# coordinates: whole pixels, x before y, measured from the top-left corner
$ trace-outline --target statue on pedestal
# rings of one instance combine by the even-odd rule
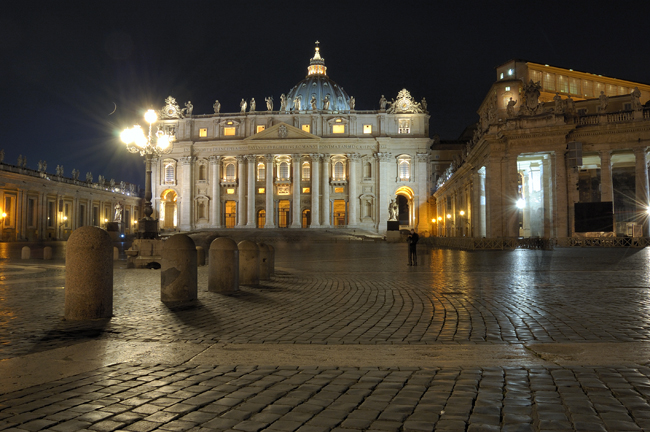
[[[392,199],[389,205],[389,221],[396,221],[399,219],[397,219],[399,211],[398,205],[394,199]]]

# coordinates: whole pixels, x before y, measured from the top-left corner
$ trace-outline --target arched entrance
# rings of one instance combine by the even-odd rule
[[[264,227],[266,220],[266,213],[264,209],[258,211],[257,224],[257,228],[264,228]]]
[[[311,214],[309,209],[305,209],[302,213],[302,228],[308,228],[311,224]]]
[[[338,199],[333,201],[333,225],[338,227],[339,226],[346,226],[346,201],[342,199]]]
[[[414,199],[414,194],[411,188],[404,186],[396,190],[396,200],[399,210],[398,219],[400,226],[415,227],[416,223],[415,218]]]
[[[237,217],[237,201],[225,201],[225,224],[226,228],[234,228],[236,223]]]
[[[177,193],[173,190],[169,189],[164,191],[161,195],[161,199],[159,216],[160,224],[162,229],[174,229],[177,225]]]
[[[290,213],[291,205],[289,200],[280,200],[278,204],[278,228],[288,228],[290,221]]]

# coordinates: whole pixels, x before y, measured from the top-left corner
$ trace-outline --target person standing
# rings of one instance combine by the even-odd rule
[[[419,239],[419,235],[412,228],[407,240],[409,246],[408,255],[408,265],[410,266],[412,265],[417,266],[417,243]]]

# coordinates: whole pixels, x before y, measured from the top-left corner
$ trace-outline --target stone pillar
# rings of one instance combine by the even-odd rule
[[[193,301],[197,299],[197,255],[195,243],[190,237],[184,234],[175,234],[163,243],[161,270],[161,302],[180,302]]]
[[[246,223],[246,193],[247,189],[246,182],[245,167],[244,162],[245,160],[243,156],[238,156],[236,157],[238,164],[238,192],[237,215],[237,227],[244,227]]]
[[[315,228],[320,228],[320,208],[319,204],[320,194],[320,163],[322,155],[318,154],[311,154],[311,223],[310,227]]]
[[[179,208],[179,218],[178,225],[181,230],[186,231],[190,231],[193,226],[192,207],[193,209],[193,163],[195,159],[194,157],[180,157],[181,163],[182,175],[180,195],[177,205]]]
[[[108,233],[104,230],[91,226],[85,226],[74,231],[68,239],[66,247],[65,307],[65,320],[84,320],[104,318],[111,318],[113,309],[113,275],[112,242]]]
[[[390,178],[389,171],[390,167],[389,163],[393,160],[391,153],[376,153],[376,156],[379,162],[376,175],[378,184],[378,218],[378,232],[385,232],[387,228],[387,222],[389,218],[389,205],[392,197],[393,191],[389,191]]]
[[[152,175],[151,182],[152,197],[151,199],[152,205],[154,212],[151,216],[157,219],[160,219],[160,194],[164,191],[164,187],[161,180],[161,172],[163,169],[163,163],[162,159],[154,156],[151,161],[151,166],[152,170],[151,177]],[[161,226],[159,224],[159,229]],[[137,226],[136,229],[137,232]]]
[[[221,228],[222,218],[221,213],[221,199],[220,195],[221,191],[221,187],[220,183],[221,179],[221,156],[210,156],[210,162],[212,169],[212,199],[210,209],[210,216],[213,228]]]
[[[274,177],[274,159],[272,155],[265,155],[265,162],[265,210],[266,214],[265,219],[265,228],[274,228],[276,227],[274,215],[275,215],[274,208],[274,185],[273,181]]]
[[[329,154],[323,154],[323,167],[321,188],[322,192],[322,213],[323,217],[321,222],[321,226],[325,228],[330,228],[330,184],[331,160]]]
[[[256,183],[255,180],[255,168],[256,156],[252,155],[246,155],[248,173],[247,178],[247,219],[246,228],[255,228],[256,224],[255,209],[256,209],[255,202],[256,193],[255,188]]]
[[[430,215],[428,209],[428,192],[429,184],[428,179],[429,153],[421,153],[417,155],[417,169],[416,173],[417,179],[417,189],[416,194],[413,200],[415,208],[415,215],[417,219],[415,222],[415,226],[418,232],[428,230],[431,225]],[[469,212],[469,208],[467,208],[465,212]]]
[[[359,203],[359,198],[357,190],[357,182],[359,159],[359,154],[348,154],[349,167],[348,190],[349,203],[348,208],[348,227],[354,227],[358,226],[359,216],[358,217]]]
[[[556,201],[556,221],[555,225],[557,228],[556,236],[559,238],[566,237],[570,237],[568,208],[569,204],[567,192],[567,185],[568,181],[567,177],[566,160],[566,150],[564,142],[561,148],[556,150],[554,160],[552,160],[555,170],[555,177],[553,182],[557,196]]]
[[[643,221],[643,236],[648,237],[648,217],[647,219],[649,202],[648,189],[648,175],[646,146],[634,149],[635,161],[635,195],[637,206],[637,211],[640,216],[644,216],[638,219]]]
[[[239,280],[241,285],[259,286],[259,274],[260,270],[259,257],[259,249],[256,243],[248,240],[243,240],[238,244],[239,254]]]
[[[239,251],[237,245],[234,240],[224,237],[219,237],[212,241],[209,250],[209,263],[208,286],[208,291],[227,294],[236,292],[239,288]]]
[[[613,190],[612,175],[611,154],[611,150],[600,151],[601,171],[601,202],[613,201]]]
[[[506,165],[505,168],[507,179],[504,185],[503,195],[505,199],[502,202],[504,210],[504,235],[507,237],[518,237],[519,233],[519,210],[516,206],[517,201],[520,197],[518,194],[518,181],[519,179],[517,161],[517,154],[509,154],[505,160]]]
[[[301,228],[301,199],[300,201],[301,193],[301,156],[295,153],[292,157],[292,206],[292,219],[290,227],[293,228]]]
[[[579,195],[578,186],[579,176],[578,167],[568,166],[568,161],[565,156],[566,172],[567,207],[568,223],[567,230],[569,236],[573,236],[575,229],[575,203],[579,202]]]
[[[480,194],[481,190],[480,183],[480,175],[475,167],[471,173],[472,178],[472,182],[473,186],[471,195],[470,212],[471,237],[480,237]]]
[[[486,211],[487,218],[486,225],[486,234],[488,238],[496,238],[504,236],[503,227],[503,217],[504,211],[502,203],[502,179],[501,154],[495,154],[490,156],[488,164],[486,166],[486,182],[485,189],[487,210]]]

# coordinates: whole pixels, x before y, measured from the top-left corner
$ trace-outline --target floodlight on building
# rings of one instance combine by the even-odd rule
[[[451,217],[451,214],[447,214],[447,218],[450,219],[451,219],[452,215]]]
[[[442,221],[442,217],[440,215],[438,218],[438,221]]]
[[[460,210],[459,214],[462,216],[466,215],[464,214],[466,213],[462,210]]]
[[[522,198],[521,198],[517,200],[516,205],[517,208],[521,209],[525,208],[526,203],[524,202],[526,201]]]

